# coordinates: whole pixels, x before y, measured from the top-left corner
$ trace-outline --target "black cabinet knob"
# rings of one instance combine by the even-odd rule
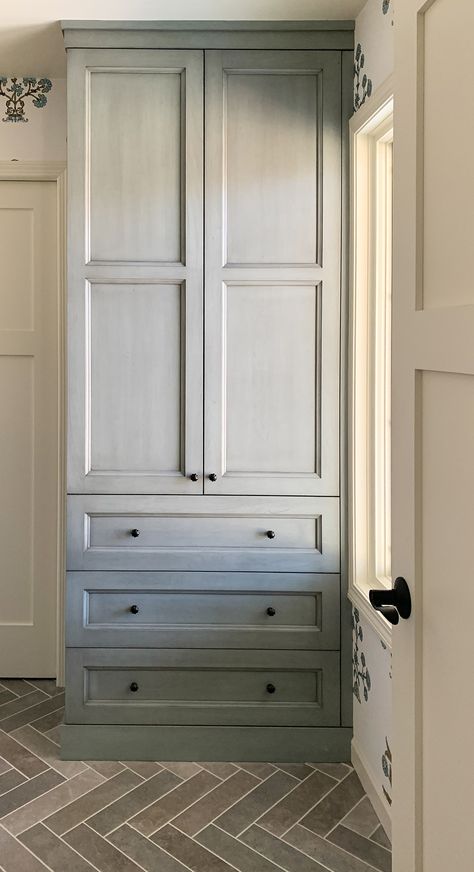
[[[272,607],[268,607],[266,611],[267,615],[271,617],[275,616],[276,613],[274,608]]]
[[[130,533],[132,537],[136,538],[140,535],[140,531],[137,529],[135,528],[131,530]]]
[[[373,608],[381,613],[391,624],[395,625],[399,623],[399,618],[408,619],[411,614],[411,600],[409,588],[405,579],[397,576],[392,589],[373,589],[369,591],[369,599]]]
[[[209,480],[213,482],[215,482],[217,479],[217,475],[215,473],[211,473],[210,475],[209,473]]]
[[[275,693],[276,689],[275,685],[271,684],[273,683],[269,683],[266,685],[266,689],[269,694],[271,694]]]
[[[266,536],[270,539],[274,539],[276,535],[274,531],[273,530],[269,530],[266,532]]]
[[[198,474],[194,473],[190,475],[190,477],[191,481],[196,482],[197,482],[199,477]]]
[[[130,612],[135,615],[139,613],[139,606],[135,604],[132,604],[130,608]]]
[[[137,683],[136,682],[132,682],[130,686],[130,691],[133,692],[137,692],[139,689],[139,687]]]

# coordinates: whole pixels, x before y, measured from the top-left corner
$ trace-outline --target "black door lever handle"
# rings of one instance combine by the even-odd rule
[[[401,577],[397,577],[394,583],[393,588],[389,590],[383,589],[373,589],[369,591],[369,599],[372,606],[375,610],[380,612],[391,624],[395,625],[399,623],[399,618],[408,619],[411,614],[411,598],[409,589],[406,580]]]

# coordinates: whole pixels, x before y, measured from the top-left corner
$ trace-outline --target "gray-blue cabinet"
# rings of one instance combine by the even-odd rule
[[[344,566],[341,562],[341,500],[340,376],[341,278],[344,273],[344,124],[352,32],[338,28],[219,28],[166,31],[154,26],[128,32],[124,24],[99,29],[65,24],[68,65],[69,164],[68,346],[69,350],[67,656],[66,719],[61,735],[64,757],[208,758],[211,739],[215,759],[342,759],[348,756],[350,730],[343,698],[349,685]],[[302,730],[296,751],[293,730]]]

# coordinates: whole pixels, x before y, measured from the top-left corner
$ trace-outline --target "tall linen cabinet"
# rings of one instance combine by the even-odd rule
[[[345,591],[344,552],[344,466],[341,462],[341,315],[344,324],[346,147],[343,134],[350,109],[352,30],[337,24],[207,26],[105,25],[98,29],[83,22],[64,24],[68,56],[69,243],[68,262],[68,472],[66,716],[62,732],[63,757],[92,759],[348,760],[350,736],[350,618]]]

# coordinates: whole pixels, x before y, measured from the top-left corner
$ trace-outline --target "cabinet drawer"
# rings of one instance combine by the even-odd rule
[[[113,649],[67,649],[67,682],[66,719],[68,723],[89,723],[225,725],[336,725],[339,721],[339,655],[334,652],[316,652],[208,650],[198,650],[191,653],[185,649],[160,650]]]
[[[292,573],[96,572],[73,573],[68,573],[67,585],[68,645],[72,647],[139,647],[257,648],[334,649],[339,648],[339,615],[340,587],[338,575]]]
[[[337,572],[339,568],[339,502],[337,498],[233,498],[231,502],[225,497],[169,497],[87,496],[69,496],[69,540],[68,568],[72,570],[89,569],[168,569],[281,571],[287,570]]]

